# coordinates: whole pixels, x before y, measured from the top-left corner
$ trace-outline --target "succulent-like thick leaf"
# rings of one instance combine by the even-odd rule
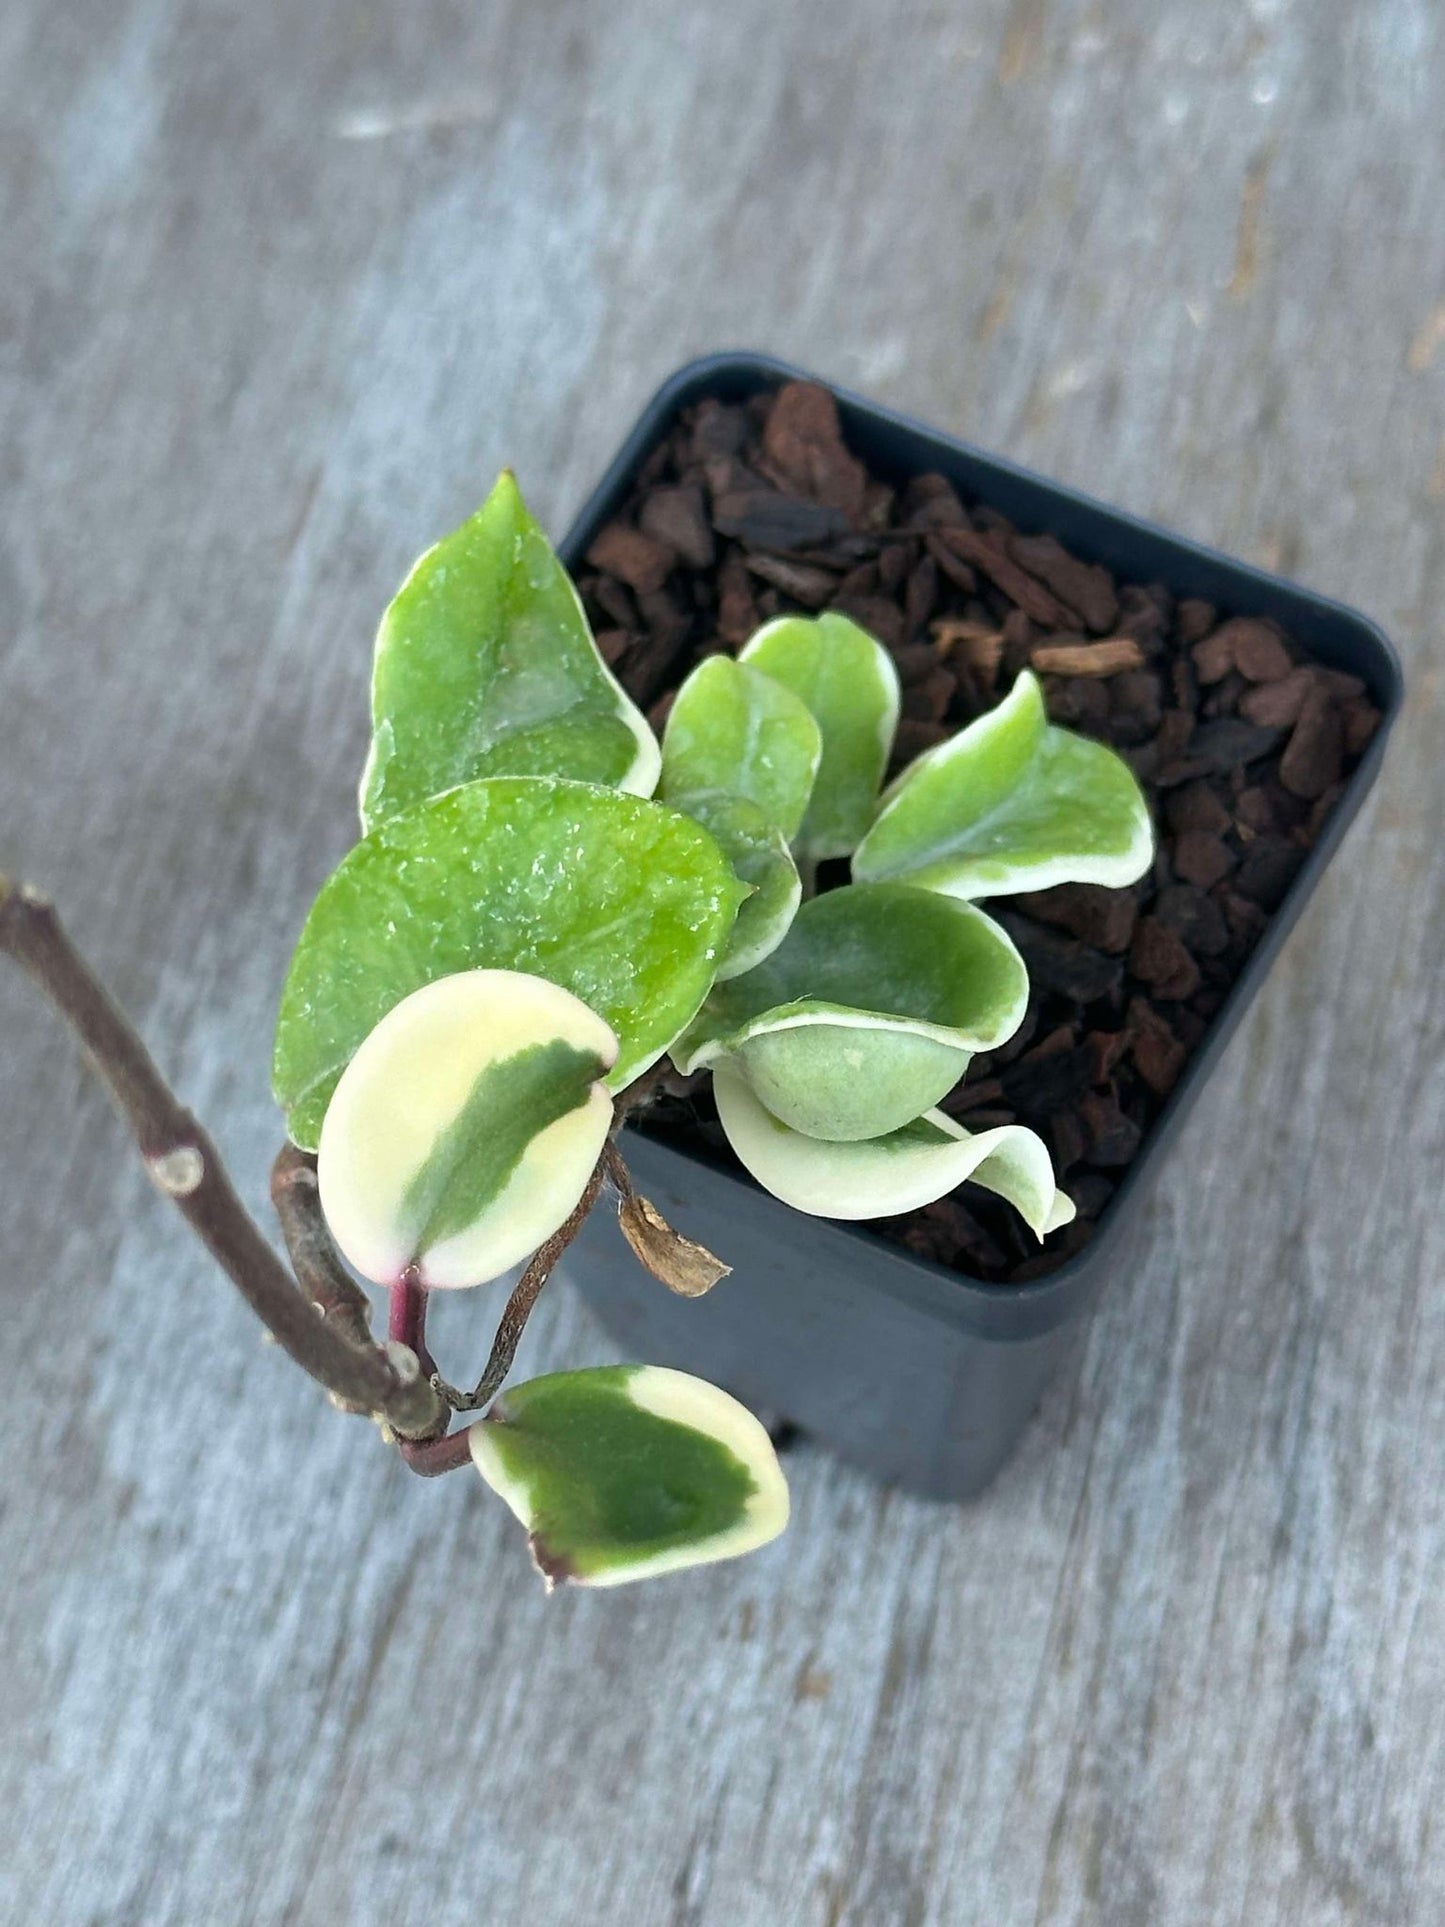
[[[1075,1206],[1056,1186],[1049,1153],[1041,1138],[1022,1126],[1009,1125],[971,1136],[944,1113],[934,1109],[887,1135],[864,1141],[842,1143],[823,1141],[792,1130],[771,1114],[733,1068],[720,1064],[713,1075],[719,1116],[731,1146],[752,1177],[786,1204],[806,1214],[842,1220],[860,1220],[905,1214],[939,1198],[969,1179],[1010,1201],[1040,1239],[1072,1220]]]
[[[547,1375],[506,1390],[468,1437],[476,1468],[528,1530],[533,1558],[550,1587],[566,1582],[601,1588],[727,1558],[761,1547],[782,1532],[790,1511],[787,1487],[770,1439],[758,1419],[723,1391],[684,1373],[650,1366],[619,1366]]]
[[[328,1101],[345,1065],[382,1017],[411,992],[439,977],[474,968],[508,969],[542,977],[571,991],[612,1029],[620,1047],[609,1085],[618,1090],[661,1054],[690,1020],[709,989],[743,892],[717,842],[695,821],[661,805],[606,788],[550,778],[483,779],[431,799],[389,822],[353,849],[324,885],[306,922],[283,990],[273,1064],[273,1086],[296,1144],[314,1150]]]
[[[779,681],[805,703],[821,729],[822,755],[801,829],[794,839],[795,848],[809,863],[851,854],[871,821],[897,725],[900,703],[898,676],[889,653],[872,636],[844,616],[829,612],[816,618],[784,617],[762,626],[741,653],[740,662]]]
[[[504,970],[473,970],[442,978],[405,997],[368,1035],[341,1076],[321,1127],[317,1178],[323,1213],[340,1250],[362,1275],[383,1286],[396,1283],[412,1266],[427,1287],[469,1286],[492,1280],[529,1255],[564,1222],[580,1198],[612,1126],[612,1101],[603,1079],[617,1056],[617,1040],[608,1026],[569,992],[543,979]]]
[[[1153,842],[1147,807],[1133,771],[1110,749],[1048,723],[1040,687],[1032,672],[1023,671],[1002,703],[952,739],[921,756],[888,790],[875,822],[853,857],[853,875],[864,882],[894,877],[965,900],[1044,888],[1070,881],[1121,887],[1143,875],[1152,860]]]
[[[1028,996],[1027,971],[1009,936],[977,909],[908,885],[847,886],[804,903],[783,943],[752,972],[716,986],[698,1017],[675,1047],[674,1056],[683,1073],[729,1060],[745,1075],[769,1110],[810,1136],[841,1141],[879,1136],[918,1116],[958,1081],[975,1051],[993,1049],[1008,1039],[1022,1019]]]
[[[724,655],[702,661],[683,682],[669,715],[662,745],[661,795],[678,807],[687,809],[689,796],[722,792],[747,799],[791,842],[801,826],[822,756],[822,732],[806,704],[774,678]]]
[[[504,472],[477,514],[422,555],[385,613],[377,638],[372,689],[373,739],[361,791],[362,824],[367,831],[425,798],[463,782],[494,775],[555,775],[611,785],[645,797],[656,787],[660,750],[646,722],[612,676],[597,649],[575,588],[525,504],[511,472]]]
[[[715,792],[693,792],[685,798],[668,797],[668,801],[703,825],[717,839],[739,879],[751,892],[742,903],[717,975],[720,980],[736,976],[755,967],[783,941],[800,904],[802,891],[801,878],[782,831],[767,820],[759,807],[744,797]]]

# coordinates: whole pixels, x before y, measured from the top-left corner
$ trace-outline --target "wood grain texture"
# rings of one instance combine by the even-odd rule
[[[680,7],[658,0],[373,0],[12,0],[0,13],[0,863],[44,882],[220,1139],[258,1210],[276,1134],[265,1063],[278,980],[308,897],[350,837],[373,622],[412,554],[471,507],[504,460],[559,529],[651,387],[685,355],[723,344],[763,346],[1370,609],[1408,654],[1413,696],[1384,781],[1205,1102],[1157,1200],[1149,1260],[1118,1282],[1017,1460],[980,1505],[951,1513],[880,1491],[805,1447],[793,1457],[794,1527],[757,1559],[624,1594],[544,1600],[503,1510],[468,1480],[421,1486],[273,1355],[133,1167],[104,1104],[17,978],[0,979],[0,1299],[14,1371],[0,1493],[1,1918],[56,1927],[626,1921],[645,1927],[1393,1927],[1445,1917],[1445,1278],[1441,607],[1445,605],[1445,46],[1434,0],[979,0],[740,0]],[[528,1344],[534,1364],[608,1355],[577,1301],[558,1292]],[[459,1376],[487,1342],[462,1304],[438,1324]]]

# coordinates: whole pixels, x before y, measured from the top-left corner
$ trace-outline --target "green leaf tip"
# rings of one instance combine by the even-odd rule
[[[427,1288],[468,1286],[494,1279],[531,1254],[571,1213],[584,1191],[612,1126],[613,1104],[603,1079],[617,1057],[617,1039],[606,1024],[569,992],[543,979],[504,970],[475,970],[447,976],[414,992],[389,1012],[366,1038],[341,1076],[321,1127],[317,1178],[323,1212],[340,1250],[363,1276],[387,1286],[412,1271]]]
[[[641,714],[626,696],[598,652],[574,586],[524,502],[512,471],[505,469],[477,514],[420,556],[383,617],[377,638],[372,687],[373,739],[361,787],[362,822],[367,831],[426,798],[460,783],[492,775],[557,775],[611,785],[643,797],[653,793],[660,769],[660,748]]]
[[[1051,887],[1069,881],[1121,887],[1143,876],[1153,858],[1153,838],[1147,807],[1137,780],[1123,759],[1102,745],[1048,723],[1040,685],[1031,671],[1023,671],[1005,700],[950,740],[920,756],[888,789],[876,818],[853,857],[853,874],[859,881],[902,880],[958,898],[972,899]]]
[[[618,1090],[662,1054],[696,1013],[723,957],[744,891],[716,840],[696,821],[665,806],[605,787],[552,778],[512,777],[479,780],[425,801],[374,831],[348,854],[320,891],[301,935],[282,994],[273,1064],[273,1085],[294,1143],[315,1150],[328,1102],[346,1064],[386,1013],[423,984],[480,967],[538,976],[572,993],[612,1030],[619,1047],[608,1085]]]
[[[741,1555],[770,1542],[787,1526],[788,1489],[768,1433],[757,1419],[727,1393],[685,1373],[653,1366],[620,1366],[551,1374],[508,1389],[468,1436],[476,1469],[527,1529],[534,1560],[549,1585],[608,1587]]]

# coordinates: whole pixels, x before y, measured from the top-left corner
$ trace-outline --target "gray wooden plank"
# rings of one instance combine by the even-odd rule
[[[2,1915],[54,1923],[459,1922],[479,1915],[761,1927],[1015,1923],[1361,1927],[1440,1918],[1445,1377],[1441,943],[1445,936],[1438,612],[1445,597],[1445,261],[1441,17],[1429,0],[1326,0],[1307,11],[1218,0],[1015,0],[614,5],[240,0],[14,0],[0,15],[1,863],[41,877],[220,1137],[258,1208],[275,1133],[264,1060],[278,979],[307,897],[348,839],[373,619],[406,561],[509,461],[559,528],[651,386],[684,355],[729,342],[771,347],[1036,465],[1363,604],[1396,633],[1412,665],[1412,699],[1387,776],[1206,1102],[1155,1204],[1148,1259],[1117,1284],[1015,1463],[981,1504],[954,1513],[879,1491],[806,1447],[793,1460],[796,1519],[785,1544],[751,1561],[622,1595],[545,1601],[500,1510],[463,1480],[422,1487],[286,1371],[132,1171],[102,1101],[17,982],[0,977],[0,1300],[18,1373],[0,1495]],[[536,1362],[610,1356],[580,1304],[559,1292],[529,1342]],[[443,1342],[479,1350],[474,1307],[447,1306]]]

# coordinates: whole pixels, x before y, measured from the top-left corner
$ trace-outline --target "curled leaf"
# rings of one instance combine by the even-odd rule
[[[902,880],[958,898],[971,899],[1046,888],[1072,881],[1120,887],[1142,876],[1152,860],[1153,841],[1147,806],[1134,774],[1119,756],[1103,746],[1048,723],[1041,688],[1033,674],[1024,670],[1004,701],[955,737],[917,759],[887,791],[876,819],[853,856],[853,874],[859,881]]]
[[[957,1082],[975,1051],[994,1049],[1012,1035],[1025,1011],[1028,990],[1025,966],[1008,935],[976,908],[899,884],[839,888],[804,904],[782,944],[757,968],[716,988],[673,1052],[683,1073],[728,1061],[747,1078],[766,1107],[797,1130],[839,1141],[876,1137],[918,1116]]]
[[[527,1529],[533,1557],[549,1588],[566,1583],[600,1588],[737,1556],[768,1543],[786,1527],[789,1509],[788,1490],[771,1441],[760,1422],[727,1393],[687,1374],[658,1367],[620,1366],[552,1374],[509,1388],[468,1436],[476,1469]]]
[[[815,618],[787,616],[762,626],[742,651],[739,662],[780,682],[806,705],[821,729],[822,751],[807,810],[794,842],[799,855],[812,862],[851,854],[870,823],[898,722],[901,692],[892,659],[880,643],[847,617],[830,612]]]
[[[644,1267],[678,1296],[700,1298],[733,1269],[699,1243],[676,1231],[646,1197],[633,1193],[623,1199],[619,1207],[619,1224],[626,1240]]]
[[[273,1085],[294,1143],[314,1150],[327,1104],[346,1063],[385,1014],[414,990],[440,977],[477,967],[521,971],[567,988],[610,1027],[620,1047],[608,1084],[616,1091],[656,1059],[694,1015],[713,980],[743,893],[719,845],[697,822],[664,806],[607,788],[555,779],[518,777],[481,780],[430,799],[381,826],[351,851],[321,890],[305,925],[283,990],[273,1064]]]
[[[947,1194],[968,1179],[1012,1202],[1040,1240],[1073,1219],[1074,1204],[1057,1188],[1047,1147],[1035,1133],[1015,1124],[973,1135],[936,1109],[885,1135],[865,1141],[828,1142],[794,1131],[770,1113],[734,1068],[720,1065],[714,1072],[714,1089],[720,1120],[735,1153],[757,1181],[786,1204],[809,1215],[852,1221],[906,1214]]]
[[[340,1250],[364,1277],[388,1286],[411,1270],[428,1287],[468,1286],[491,1280],[522,1260],[556,1230],[577,1204],[612,1128],[613,1107],[604,1076],[617,1057],[617,1040],[607,1025],[572,994],[540,978],[499,970],[476,970],[445,977],[411,994],[387,1014],[361,1045],[337,1085],[322,1125],[317,1174],[322,1210]]]
[[[644,797],[653,793],[660,769],[660,750],[645,720],[616,682],[596,646],[575,588],[525,504],[512,473],[504,472],[477,513],[421,556],[385,613],[377,639],[372,686],[373,740],[361,791],[362,825],[368,830],[434,794],[463,782],[494,775],[552,775],[611,785]]]

